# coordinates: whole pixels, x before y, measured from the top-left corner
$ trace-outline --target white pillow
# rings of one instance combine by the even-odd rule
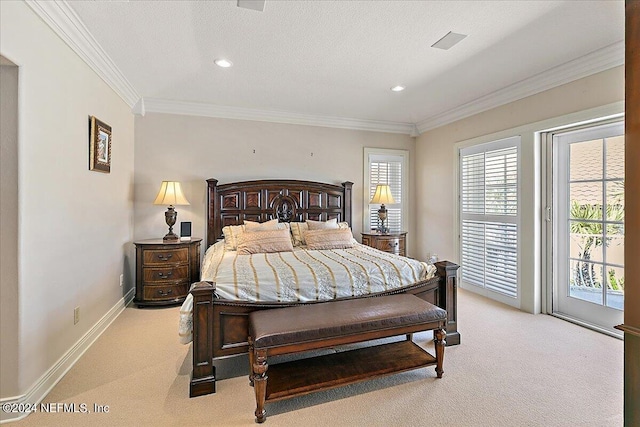
[[[246,232],[264,231],[271,230],[277,230],[281,228],[278,225],[278,219],[274,219],[262,223],[258,222],[250,221],[245,220],[244,223]]]
[[[320,221],[308,220],[306,221],[309,230],[333,229],[338,229],[338,225],[336,217],[327,221]]]

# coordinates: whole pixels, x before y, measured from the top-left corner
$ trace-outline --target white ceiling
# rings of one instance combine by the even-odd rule
[[[62,6],[91,33],[87,38],[102,52],[103,59],[128,89],[128,98],[142,97],[147,111],[201,112],[205,115],[243,114],[265,119],[286,117],[330,122],[377,123],[405,131],[417,124],[419,131],[436,125],[623,63],[624,1],[267,1],[263,12],[236,7],[236,1],[111,1],[66,1]],[[449,51],[430,47],[449,31],[469,35]],[[233,61],[233,67],[223,70],[212,63],[219,56]],[[389,90],[398,83],[407,86],[404,92],[396,93]]]

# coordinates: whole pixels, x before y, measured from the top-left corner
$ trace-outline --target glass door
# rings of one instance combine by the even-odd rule
[[[553,237],[552,241],[553,295],[553,313],[610,334],[619,335],[612,327],[623,322],[624,277],[624,122],[617,122],[554,133],[551,139],[553,158]]]

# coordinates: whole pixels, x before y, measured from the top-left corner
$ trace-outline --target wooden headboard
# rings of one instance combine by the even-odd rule
[[[298,180],[260,180],[231,183],[219,185],[217,179],[208,179],[207,210],[207,248],[223,236],[222,230],[224,226],[242,224],[244,220],[263,222],[276,218],[281,222],[302,222],[308,219],[324,221],[335,218],[352,224],[352,182],[344,182],[340,185]]]

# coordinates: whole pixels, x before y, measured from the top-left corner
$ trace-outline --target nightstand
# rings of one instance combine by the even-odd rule
[[[373,232],[371,233],[361,233],[362,237],[362,244],[387,252],[403,256],[406,256],[406,236],[407,232],[399,232],[379,233]]]
[[[136,249],[136,294],[134,302],[138,307],[149,306],[168,305],[182,303],[188,294],[191,283],[199,281],[200,275],[200,246],[202,238],[193,238],[189,241],[163,241],[163,239],[153,239],[134,242]]]

